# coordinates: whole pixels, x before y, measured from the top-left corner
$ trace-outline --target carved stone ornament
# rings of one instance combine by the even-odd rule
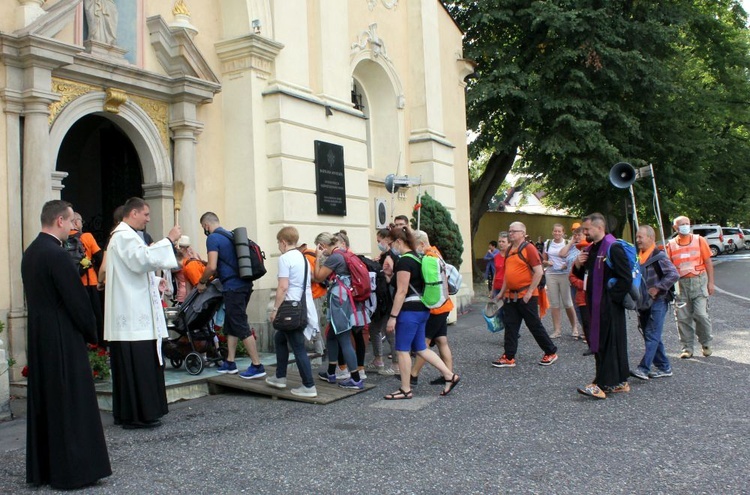
[[[57,78],[52,78],[51,90],[60,95],[60,100],[50,104],[49,109],[49,124],[51,126],[57,116],[70,102],[79,97],[86,94],[97,91],[102,91],[103,88],[95,86]]]
[[[377,23],[369,24],[368,30],[361,33],[358,38],[358,41],[351,46],[352,54],[369,48],[372,52],[374,58],[381,56],[385,59],[389,60],[384,42],[378,36],[376,31],[377,29]]]
[[[139,106],[148,116],[158,130],[162,143],[167,151],[169,149],[169,105],[164,102],[144,97],[134,95],[130,95],[130,101]]]
[[[112,88],[108,88],[106,91],[106,95],[104,104],[103,109],[108,112],[118,114],[120,106],[124,104],[128,99],[128,95],[123,91]]]
[[[172,12],[175,16],[179,15],[192,16],[184,0],[177,0],[174,5]]]
[[[395,9],[398,5],[398,0],[380,0],[383,6],[388,9]],[[378,0],[367,0],[369,10],[372,11],[377,6]]]

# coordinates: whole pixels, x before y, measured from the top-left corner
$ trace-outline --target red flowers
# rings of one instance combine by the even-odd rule
[[[28,370],[28,365],[27,365],[23,367],[22,372],[21,372],[23,377],[28,377],[29,369]]]

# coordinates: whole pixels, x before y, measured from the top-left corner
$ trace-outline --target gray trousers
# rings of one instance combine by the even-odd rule
[[[692,353],[694,349],[694,343],[696,334],[701,346],[709,346],[712,341],[711,330],[712,326],[708,311],[708,301],[709,297],[707,285],[708,281],[708,275],[704,272],[697,276],[680,278],[678,282],[679,286],[679,294],[676,294],[675,307],[680,341],[683,349]]]

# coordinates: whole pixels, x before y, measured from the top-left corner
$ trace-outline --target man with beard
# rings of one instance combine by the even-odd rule
[[[42,231],[24,253],[21,268],[28,310],[28,348],[27,441],[26,458],[27,482],[39,485],[49,484],[56,489],[75,489],[95,483],[100,479],[112,474],[100,417],[86,343],[97,344],[96,320],[88,297],[69,255],[62,246],[73,226],[73,211],[69,203],[57,199],[44,204],[41,215]]]
[[[625,310],[623,303],[632,283],[631,267],[624,249],[617,243],[615,237],[606,233],[606,220],[601,213],[594,213],[584,218],[582,228],[587,240],[593,244],[578,254],[573,271],[576,276],[585,280],[586,304],[590,311],[590,324],[588,344],[595,356],[596,364],[596,374],[593,383],[578,389],[579,393],[599,399],[605,399],[607,393],[629,392],[630,388],[627,381],[629,374]],[[605,262],[608,256],[610,263]]]

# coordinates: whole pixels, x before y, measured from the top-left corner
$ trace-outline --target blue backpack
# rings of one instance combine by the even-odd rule
[[[635,246],[621,239],[617,239],[607,250],[606,262],[609,267],[613,268],[610,251],[613,245],[618,244],[622,247],[628,259],[629,264],[631,267],[632,281],[630,289],[623,302],[623,306],[627,309],[633,310],[644,309],[642,306],[649,303],[651,298],[648,294],[646,284],[642,276],[641,266],[639,262],[637,250]],[[616,282],[616,278],[610,278],[607,285],[611,288]]]

